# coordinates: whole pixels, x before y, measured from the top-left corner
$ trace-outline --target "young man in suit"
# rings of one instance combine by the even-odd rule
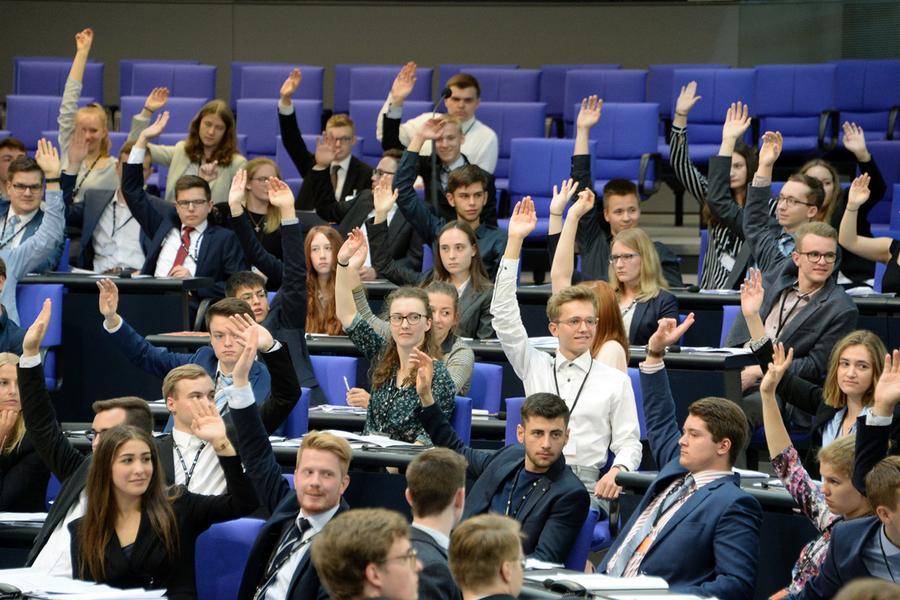
[[[490,511],[513,517],[522,524],[525,553],[542,561],[563,563],[583,524],[589,509],[590,500],[584,486],[566,464],[562,451],[569,437],[569,411],[562,399],[550,393],[536,393],[527,397],[521,409],[522,422],[517,427],[518,444],[511,445],[495,453],[467,447],[458,437],[432,398],[431,389],[432,359],[420,351],[414,351],[414,359],[418,365],[417,389],[421,400],[421,407],[417,409],[418,418],[436,446],[449,448],[465,457],[468,462],[467,477],[474,481],[466,498],[463,519]]]
[[[9,165],[17,158],[27,156],[26,148],[23,142],[13,137],[6,137],[0,141],[0,202],[9,202],[7,194],[8,172]]]
[[[417,600],[417,574],[421,567],[416,551],[411,544],[409,526],[400,514],[386,509],[375,508],[353,510],[339,516],[327,525],[322,534],[313,542],[312,555],[317,570],[321,573],[322,581],[334,600]]]
[[[462,590],[463,600],[513,600],[517,598],[523,584],[524,558],[521,539],[521,529],[519,523],[512,518],[491,514],[474,516],[453,530],[450,545],[450,568],[454,578]]]
[[[486,203],[495,201],[488,195],[489,183],[485,170],[475,165],[467,165],[456,169],[448,175],[446,199],[455,212],[455,218],[470,225],[475,232],[478,243],[478,250],[486,270],[491,278],[495,277],[500,257],[506,244],[506,235],[504,231],[482,220],[482,212]],[[402,156],[394,180],[394,186],[398,191],[397,204],[401,213],[414,227],[425,243],[433,244],[439,231],[449,221],[434,212],[419,200],[413,186],[416,176],[419,152],[424,142],[440,138],[448,122],[442,118],[434,118],[426,121],[419,127]]]
[[[496,167],[499,151],[499,143],[496,133],[488,126],[476,119],[476,112],[480,102],[480,86],[476,78],[468,74],[458,73],[447,80],[446,88],[450,90],[450,95],[444,98],[444,104],[448,114],[459,120],[465,140],[462,147],[462,151],[471,163],[477,165],[489,173],[493,173]],[[403,115],[403,104],[412,91],[416,80],[416,63],[410,62],[403,67],[393,83],[388,97],[380,112],[376,125],[376,137],[383,142],[386,135],[385,119],[390,118],[399,121]],[[408,146],[419,128],[435,115],[428,111],[400,125],[398,137],[401,144]],[[427,155],[431,153],[430,145],[423,149],[423,154]]]
[[[582,260],[580,273],[576,273],[573,282],[584,280],[608,280],[610,248],[612,238],[622,230],[640,227],[641,203],[638,187],[631,180],[616,178],[606,183],[603,189],[602,216],[599,205],[591,210],[579,221],[576,237]],[[583,101],[576,123],[576,134],[570,175],[577,185],[577,191],[594,188],[592,169],[593,157],[589,152],[589,130],[599,122],[602,103],[594,96]],[[673,287],[682,287],[683,283],[678,256],[662,242],[654,242],[666,282]],[[548,245],[552,264],[563,222],[563,215],[568,198],[559,195],[551,201],[548,228]]]
[[[69,145],[67,166],[61,176],[61,184],[66,205],[66,225],[81,230],[80,250],[76,263],[79,268],[90,270],[101,273],[122,271],[139,272],[145,263],[145,247],[151,242],[132,215],[124,196],[121,185],[115,190],[85,189],[82,202],[74,203],[74,191],[77,184],[77,176],[87,148],[76,131],[75,139]],[[129,141],[120,150],[116,169],[121,183],[123,166],[127,161],[134,143]],[[143,160],[143,180],[147,181],[152,171],[152,159],[148,149]],[[148,194],[147,199],[159,211],[164,211],[169,207],[162,199]]]
[[[150,241],[141,273],[158,277],[212,277],[214,286],[199,290],[198,295],[202,298],[221,299],[224,295],[224,281],[233,273],[247,268],[239,242],[233,232],[209,222],[207,218],[212,207],[210,186],[205,179],[195,175],[184,175],[175,183],[175,206],[161,213],[154,207],[144,189],[143,164],[148,141],[161,134],[168,120],[167,110],[152,125],[141,131],[123,170],[122,188],[128,207]]]
[[[674,319],[661,319],[659,327],[647,344],[647,359],[640,365],[644,406],[651,449],[660,471],[597,570],[611,575],[629,577],[641,573],[662,577],[674,592],[739,600],[752,598],[757,571],[762,510],[756,499],[739,488],[739,477],[730,470],[748,439],[746,419],[734,402],[721,398],[703,398],[692,403],[681,434],[675,421],[675,408],[663,360],[666,348],[675,343],[694,322],[691,313],[679,327]]]
[[[461,519],[465,503],[466,460],[458,454],[446,448],[432,448],[416,456],[410,463],[406,471],[407,486],[406,498],[411,507],[413,516],[410,538],[422,566],[419,576],[419,598],[439,600],[460,600],[460,592],[453,580],[448,567],[448,553],[451,531]]]

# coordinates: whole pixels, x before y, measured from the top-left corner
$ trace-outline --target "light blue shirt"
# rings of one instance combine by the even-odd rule
[[[831,420],[825,424],[822,434],[822,448],[827,446],[842,436],[841,426],[846,414],[846,407],[837,412]],[[869,413],[869,407],[863,407],[859,416],[867,416]],[[853,421],[849,434],[855,434],[857,426],[856,421]]]

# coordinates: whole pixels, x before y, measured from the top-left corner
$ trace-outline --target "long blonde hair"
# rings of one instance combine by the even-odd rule
[[[17,416],[16,422],[11,434],[3,441],[2,454],[10,454],[16,451],[23,439],[26,432],[22,411],[20,410]],[[16,366],[19,362],[19,358],[16,354],[8,352],[0,353],[0,367],[8,365]]]
[[[829,365],[823,390],[823,399],[825,404],[834,408],[844,408],[847,404],[847,397],[841,389],[838,380],[838,367],[842,353],[849,347],[857,345],[863,346],[867,350],[872,366],[872,380],[870,385],[863,395],[862,406],[871,406],[874,402],[874,390],[884,368],[885,347],[879,336],[869,330],[856,330],[843,337],[834,347],[830,356]]]
[[[663,276],[658,254],[649,236],[641,228],[632,228],[621,231],[613,238],[610,247],[617,242],[622,244],[639,254],[641,260],[640,283],[640,289],[636,297],[637,302],[647,301],[658,296],[660,291],[669,288]],[[618,280],[615,270],[615,265],[610,263],[608,270],[609,281],[618,295],[624,291],[624,284]]]

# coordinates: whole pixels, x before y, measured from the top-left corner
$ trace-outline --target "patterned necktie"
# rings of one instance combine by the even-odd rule
[[[258,589],[254,596],[254,600],[258,600],[264,598],[269,588],[275,583],[279,571],[284,564],[298,550],[304,545],[303,537],[304,533],[312,527],[311,523],[305,518],[301,518],[299,524],[299,528],[294,521],[283,535],[281,540],[272,560],[270,562],[265,575],[265,582]]]
[[[194,231],[194,228],[189,226],[185,226],[182,231],[181,238],[181,243],[175,258],[172,269],[179,266],[183,265],[187,257],[191,242],[190,237],[190,233]]]
[[[233,384],[233,376],[217,373],[214,400],[217,410],[223,415],[228,412],[228,406],[227,401],[228,397],[225,392],[226,388]]]

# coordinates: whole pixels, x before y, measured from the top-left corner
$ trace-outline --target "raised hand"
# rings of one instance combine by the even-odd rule
[[[764,297],[764,290],[762,284],[762,278],[761,271],[756,268],[750,268],[746,279],[741,285],[740,291],[741,299],[741,310],[745,318],[748,318],[759,313]]]
[[[411,351],[409,358],[410,369],[416,369],[416,389],[424,407],[433,403],[432,392],[431,390],[433,377],[433,359],[426,353],[416,348]]]
[[[247,188],[247,171],[243,168],[238,170],[233,177],[228,197],[228,203],[232,216],[237,216],[243,213],[243,203]]]
[[[893,414],[893,410],[900,401],[900,351],[895,350],[891,353],[886,355],[883,371],[876,385],[874,393],[874,398],[875,406],[884,409],[879,413],[883,416],[888,416]]]
[[[350,261],[354,256],[365,244],[365,237],[358,226],[350,232],[338,252],[337,258],[337,262],[344,265],[348,265]]]
[[[595,203],[595,194],[590,188],[586,188],[578,194],[578,198],[577,200],[570,210],[569,215],[577,218],[581,218],[593,208]]]
[[[218,161],[214,160],[209,162],[204,162],[200,165],[198,175],[206,181],[210,183],[214,181],[219,175]]]
[[[850,187],[848,197],[848,209],[857,210],[869,199],[870,193],[869,187],[870,177],[869,173],[864,173],[854,179]]]
[[[92,29],[87,28],[75,34],[76,51],[79,52],[89,53],[91,48],[94,34]]]
[[[72,138],[69,144],[67,153],[68,157],[68,168],[77,170],[78,166],[82,163],[89,152],[88,144],[86,140],[84,131],[81,127],[76,127]]]
[[[299,68],[294,68],[283,83],[280,89],[280,93],[281,103],[284,105],[290,105],[292,96],[296,91],[298,89],[302,79],[302,74]]]
[[[42,138],[38,142],[38,146],[35,155],[35,159],[44,174],[45,178],[58,178],[60,174],[61,164],[57,150],[49,140]]]
[[[256,326],[247,326],[246,320],[240,318],[242,315],[230,317],[234,329],[240,333],[237,334],[245,339],[244,345],[232,372],[232,379],[234,387],[244,387],[249,385],[249,374],[257,355],[260,333],[264,329]],[[241,334],[245,331],[247,332],[245,337]],[[252,322],[252,317],[248,319]]]
[[[781,132],[776,132],[766,131],[762,137],[762,145],[759,151],[759,165],[771,168],[777,160],[781,153],[783,144],[783,138]]]
[[[784,345],[780,342],[774,345],[773,359],[764,375],[760,384],[760,392],[763,394],[775,394],[775,390],[790,366],[793,359],[793,348],[789,349],[785,354]]]
[[[270,177],[266,183],[266,188],[268,193],[269,201],[272,205],[282,210],[287,209],[292,212],[294,208],[294,195],[288,184],[276,177]]]
[[[28,329],[22,342],[23,352],[23,356],[34,356],[39,354],[41,342],[43,341],[52,313],[52,304],[50,299],[45,299],[41,311],[34,321]]]
[[[396,202],[398,197],[398,190],[391,187],[391,182],[388,175],[383,175],[372,189],[373,195],[373,203],[375,212],[387,215],[390,211]]]
[[[852,152],[859,162],[867,162],[872,159],[867,147],[863,128],[852,122],[843,122],[843,142],[844,146],[848,151]]]
[[[392,104],[402,104],[412,91],[416,82],[416,70],[417,66],[415,62],[410,61],[403,66],[393,82],[390,92],[390,99]]]
[[[255,340],[257,350],[263,352],[269,350],[274,344],[274,338],[268,330],[260,324],[256,322],[252,316],[248,314],[234,315],[229,317],[229,328],[233,335],[237,338],[239,343],[245,346],[251,343]]]
[[[516,203],[509,221],[507,234],[509,238],[517,238],[523,241],[534,230],[537,224],[537,219],[534,204],[530,196],[527,196],[520,201]]]
[[[152,89],[145,101],[143,108],[151,114],[164,106],[167,102],[169,95],[169,90],[165,87],[158,87]]]
[[[674,318],[667,318],[659,319],[657,329],[648,341],[647,347],[655,353],[662,353],[667,347],[675,344],[694,323],[694,314],[690,312],[680,326]]]
[[[589,130],[599,122],[601,114],[602,102],[596,95],[592,95],[582,100],[580,109],[576,119],[576,129]]]
[[[578,186],[576,182],[571,178],[562,181],[559,186],[554,185],[553,189],[553,193],[550,204],[550,213],[553,215],[562,216],[566,206],[573,196]]]
[[[722,136],[723,140],[726,139],[736,141],[741,138],[746,131],[750,126],[751,122],[747,105],[740,102],[731,104],[726,113],[726,118],[723,125]]]
[[[316,138],[315,158],[317,166],[325,168],[329,167],[334,159],[335,155],[335,146],[331,134],[327,132],[323,132],[322,136]]]
[[[214,403],[210,402],[207,398],[189,398],[191,410],[193,417],[191,425],[191,431],[194,436],[208,443],[214,443],[219,440],[227,437],[225,424],[222,417],[216,408]]]
[[[96,282],[99,289],[99,312],[104,316],[108,326],[114,326],[118,323],[117,316],[117,311],[119,298],[117,285],[109,279],[101,279]]]
[[[164,111],[161,115],[157,116],[156,120],[148,127],[141,131],[138,141],[143,141],[146,145],[146,141],[153,139],[160,135],[164,131],[169,119],[169,111]]]
[[[675,112],[676,116],[681,116],[686,118],[693,107],[703,97],[696,94],[697,86],[697,81],[690,81],[687,85],[682,86],[675,105]]]
[[[441,137],[444,128],[446,124],[446,121],[440,118],[431,118],[424,122],[420,127],[417,133],[425,140],[435,140]]]

